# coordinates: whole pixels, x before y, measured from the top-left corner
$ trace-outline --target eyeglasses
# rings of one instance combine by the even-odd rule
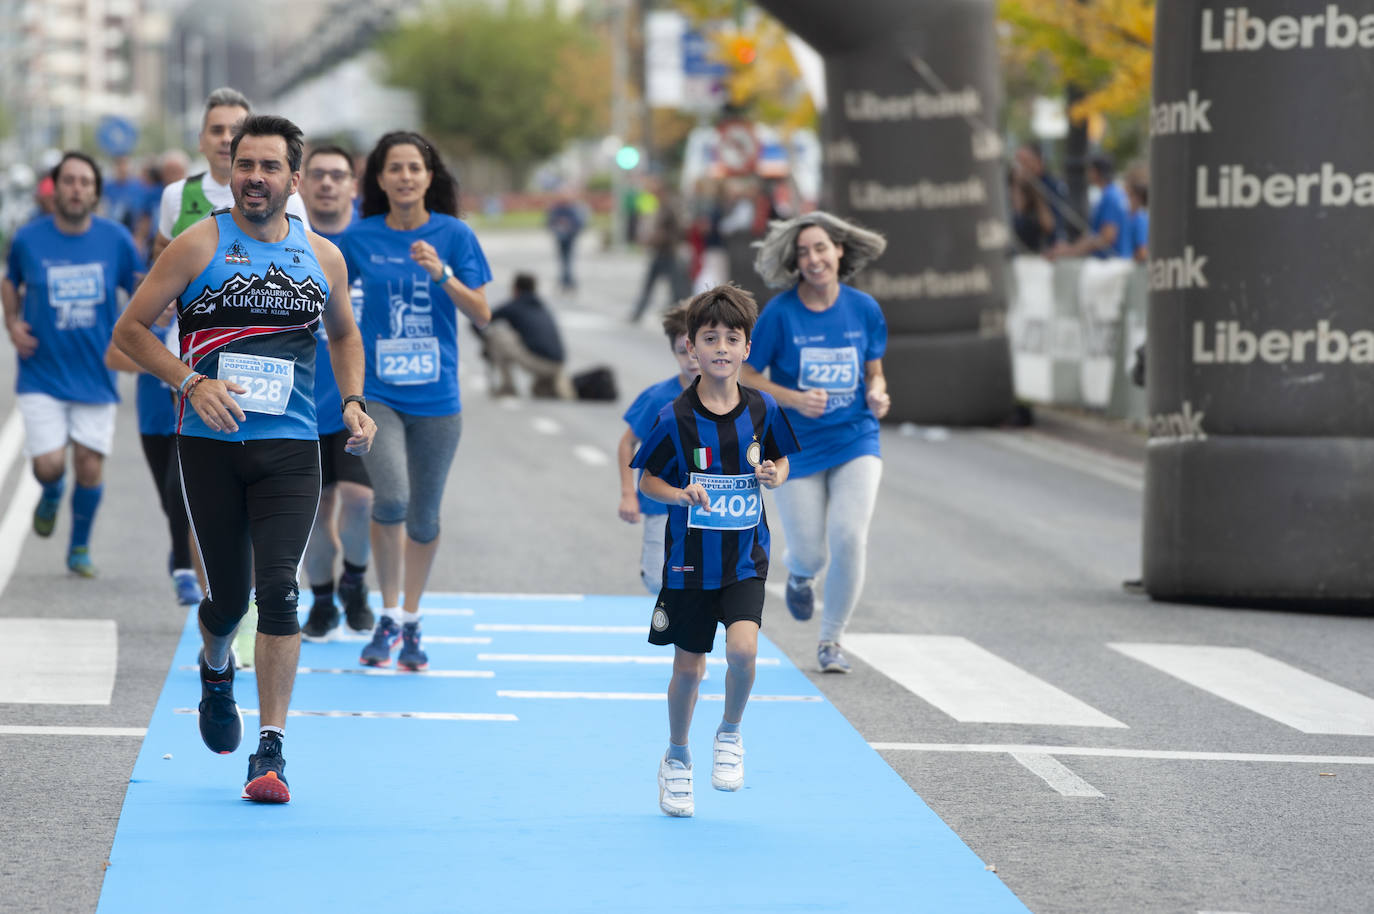
[[[338,184],[353,177],[348,171],[340,169],[335,170],[315,169],[311,169],[306,172],[308,178],[313,181],[322,181],[327,178]]]

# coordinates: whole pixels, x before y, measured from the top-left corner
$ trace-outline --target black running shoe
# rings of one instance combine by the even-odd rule
[[[230,663],[224,672],[211,671],[206,664],[202,650],[199,659],[199,667],[202,684],[202,698],[198,708],[200,733],[204,742],[211,751],[221,754],[233,753],[241,743],[243,731],[242,717],[233,696],[234,662]]]
[[[348,628],[358,634],[369,634],[374,629],[376,622],[374,614],[368,604],[368,592],[364,577],[360,575],[355,576],[346,572],[341,575],[337,588],[337,593],[343,605]]]
[[[281,739],[274,735],[261,736],[257,753],[250,755],[246,781],[241,798],[263,803],[285,803],[290,801],[289,787],[284,775],[285,762],[281,750]]]
[[[317,600],[312,606],[306,621],[301,630],[304,640],[315,643],[327,642],[339,621],[339,611],[332,601]]]

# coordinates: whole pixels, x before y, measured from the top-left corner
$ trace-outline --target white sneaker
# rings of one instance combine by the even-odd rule
[[[727,733],[718,732],[715,736],[713,747],[713,762],[711,782],[715,789],[727,791],[736,791],[742,786],[744,777],[743,766],[744,751],[741,734],[737,732]]]
[[[659,804],[661,809],[665,814],[676,817],[690,817],[694,814],[693,781],[692,769],[686,766],[680,760],[663,758],[660,763],[658,772]]]

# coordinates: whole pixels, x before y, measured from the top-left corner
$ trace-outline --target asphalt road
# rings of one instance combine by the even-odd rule
[[[1094,423],[1057,423],[1028,430],[884,429],[884,481],[871,536],[868,587],[851,627],[855,672],[846,678],[813,673],[816,624],[791,621],[775,592],[765,612],[765,630],[901,776],[1036,912],[1363,912],[1373,907],[1374,718],[1363,703],[1374,695],[1374,623],[1368,617],[1169,605],[1124,593],[1119,583],[1139,568],[1140,442]],[[0,593],[0,624],[22,618],[114,620],[118,634],[117,670],[109,704],[0,703],[0,911],[93,911],[139,739],[129,735],[64,734],[51,728],[145,728],[184,621],[165,574],[165,534],[139,450],[130,395],[124,405],[92,549],[101,576],[93,582],[68,577],[63,565],[67,510],[51,541],[23,535],[13,575]],[[444,503],[442,552],[430,585],[435,591],[637,593],[638,529],[618,521],[614,451],[630,396],[675,370],[665,339],[651,323],[625,324],[644,266],[636,256],[582,252],[583,290],[572,299],[553,295],[575,368],[614,365],[622,399],[605,405],[488,398],[471,340],[464,339],[465,430]],[[516,269],[532,268],[551,286],[552,241],[532,233],[483,237],[497,277],[489,294],[498,301]],[[22,494],[20,461],[0,466],[0,517]],[[0,344],[0,377],[13,377],[14,350]],[[0,394],[0,427],[13,410],[12,387]],[[844,883],[845,872],[818,875]]]

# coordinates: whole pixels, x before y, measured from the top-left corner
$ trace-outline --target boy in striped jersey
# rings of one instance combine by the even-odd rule
[[[752,686],[769,556],[769,533],[760,487],[776,488],[788,478],[788,455],[800,449],[786,417],[770,395],[738,384],[740,369],[748,354],[757,308],[750,294],[727,284],[702,293],[691,300],[687,315],[689,345],[701,369],[698,379],[662,411],[631,465],[644,470],[639,489],[649,498],[669,506],[662,588],[651,621],[650,643],[676,645],[673,672],[668,691],[670,745],[658,769],[660,807],[669,816],[693,815],[692,764],[687,738],[701,680],[705,671],[705,654],[712,650],[717,622],[726,625],[727,672],[724,716],[713,741],[712,785],[720,790],[736,791],[743,784],[743,746],[739,726]]]

